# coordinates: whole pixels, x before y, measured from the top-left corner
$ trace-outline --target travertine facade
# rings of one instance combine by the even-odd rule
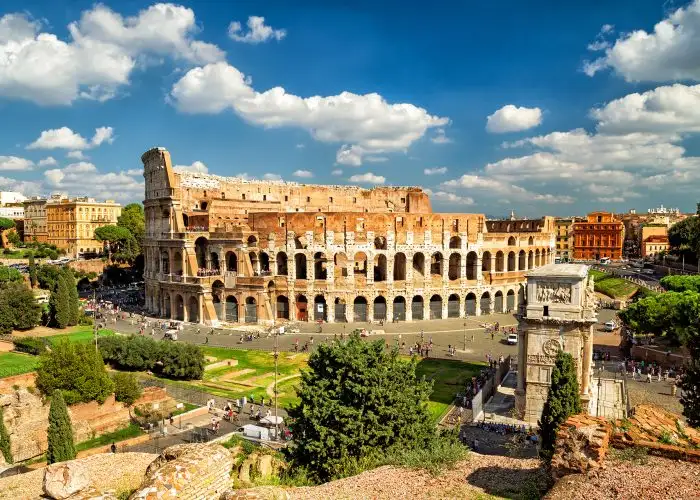
[[[33,197],[24,201],[24,242],[31,242],[46,243],[48,238],[46,214],[46,199],[39,197]]]
[[[291,183],[254,181],[197,174],[179,174],[173,171],[169,153],[161,147],[144,152],[146,233],[145,250],[146,305],[151,313],[174,319],[211,324],[222,322],[272,323],[277,320],[328,321],[404,320],[461,317],[515,309],[523,296],[522,285],[526,271],[554,261],[554,220],[548,216],[538,220],[486,221],[482,214],[432,214],[429,198],[420,188],[381,187],[369,190],[350,186],[322,186]]]
[[[590,397],[590,384],[593,347],[592,328],[596,321],[596,301],[592,278],[588,278],[588,266],[579,264],[554,264],[542,267],[527,274],[527,301],[519,310],[518,367],[518,377],[516,393],[516,407],[524,420],[535,424],[540,417],[551,383],[551,372],[558,352],[562,350],[571,354],[576,365],[583,406],[587,408]]]

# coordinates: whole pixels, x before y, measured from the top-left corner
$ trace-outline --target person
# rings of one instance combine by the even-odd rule
[[[472,445],[473,451],[478,452],[479,448],[479,443],[478,439],[474,439],[473,442],[473,447]]]
[[[117,452],[116,442],[112,442],[110,449],[113,454]]]
[[[423,342],[424,338],[424,332],[422,328],[420,331],[420,337],[421,343]]]
[[[650,368],[647,372],[647,383],[651,383],[652,382],[652,378],[651,371]]]

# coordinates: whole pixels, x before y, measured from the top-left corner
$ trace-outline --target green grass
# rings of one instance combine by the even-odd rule
[[[66,339],[72,342],[90,342],[94,341],[93,326],[76,326],[68,333],[59,333],[46,337],[49,342],[53,344],[62,340]],[[98,332],[98,338],[102,336],[112,336],[116,334],[112,329],[100,329]]]
[[[39,357],[27,354],[9,352],[4,353],[0,353],[0,378],[13,376],[34,371],[39,366]]]
[[[184,406],[181,409],[177,409],[172,413],[174,417],[182,414],[193,410],[199,408],[199,406],[197,405],[185,402],[181,402]]]
[[[89,440],[76,444],[76,451],[78,452],[110,444],[114,442],[116,443],[128,439],[136,437],[145,433],[136,424],[132,423],[129,426],[119,430],[99,436]]]
[[[633,295],[639,290],[638,286],[622,278],[616,277],[606,273],[596,270],[590,270],[589,275],[593,276],[595,284],[595,291],[596,291],[614,299],[625,299]]]

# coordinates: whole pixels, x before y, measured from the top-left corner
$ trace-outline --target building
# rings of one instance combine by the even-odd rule
[[[580,219],[574,218],[559,218],[555,220],[556,230],[556,259],[560,262],[568,262],[574,259],[574,250],[573,223]]]
[[[646,210],[649,215],[666,215],[679,216],[682,212],[677,208],[667,208],[662,205],[658,207]]]
[[[350,186],[327,186],[269,181],[255,181],[173,171],[169,153],[161,147],[144,152],[146,234],[144,244],[146,295],[146,309],[152,314],[174,319],[209,324],[248,322],[269,324],[286,320],[339,322],[428,319],[470,316],[515,309],[522,300],[525,272],[554,261],[554,219],[487,221],[482,214],[433,214],[428,195],[417,187],[383,187],[368,189]]]
[[[624,236],[624,227],[622,222],[616,219],[612,213],[604,212],[594,212],[587,215],[586,221],[578,221],[573,223],[574,248],[574,260],[598,260],[605,257],[615,260],[621,260]]]
[[[24,201],[24,242],[32,242],[47,243],[48,237],[46,215],[46,209],[47,199],[40,197],[32,197]]]
[[[651,235],[644,239],[641,246],[642,253],[642,257],[646,259],[652,259],[658,255],[661,252],[667,253],[670,246],[667,235]]]
[[[596,301],[593,279],[588,276],[588,266],[579,264],[548,265],[527,273],[527,300],[520,309],[518,317],[518,361],[525,366],[517,368],[516,409],[523,420],[534,424],[539,420],[551,385],[551,374],[557,355],[561,351],[570,353],[574,360],[583,409],[591,412],[592,388],[591,384],[593,351],[593,325],[597,322],[596,311]]]
[[[116,224],[118,218],[121,213],[121,206],[113,201],[98,202],[92,198],[81,197],[72,199],[54,194],[45,204],[47,236],[47,242],[65,250],[67,255],[75,257],[100,254],[103,248],[103,243],[95,239],[94,234],[95,229],[103,226]]]
[[[23,205],[17,205],[13,204],[0,207],[0,217],[7,218],[15,220],[24,220],[24,209]]]
[[[644,239],[652,234],[661,234],[647,231],[644,235],[642,234],[643,228],[650,225],[655,226],[659,225],[668,228],[674,224],[685,219],[688,215],[672,210],[666,209],[663,205],[660,209],[649,209],[646,214],[637,214],[635,210],[631,210],[627,213],[616,215],[616,218],[622,221],[625,231],[625,236],[623,250],[623,256],[630,258],[637,258],[642,257],[642,251],[641,246]],[[662,211],[666,213],[655,213]]]
[[[24,195],[18,192],[10,192],[0,191],[0,206],[5,207],[3,206],[10,205],[20,205],[27,199]]]

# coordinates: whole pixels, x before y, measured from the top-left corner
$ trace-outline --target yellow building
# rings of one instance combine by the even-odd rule
[[[555,223],[556,227],[556,258],[560,262],[568,262],[573,260],[574,250],[573,223],[578,219],[574,218],[566,218],[562,219],[556,219]]]
[[[112,200],[98,202],[91,198],[81,197],[73,199],[57,196],[53,196],[46,202],[47,242],[66,251],[67,255],[74,257],[100,253],[103,248],[103,243],[95,239],[94,233],[97,228],[107,225],[115,225],[121,213],[121,206]]]
[[[24,242],[32,242],[47,243],[47,230],[46,209],[47,199],[39,197],[33,197],[23,202],[24,208]]]

